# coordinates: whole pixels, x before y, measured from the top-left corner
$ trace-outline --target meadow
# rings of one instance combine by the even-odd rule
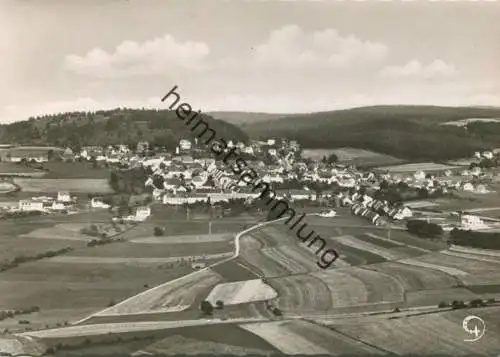
[[[66,179],[25,178],[15,178],[14,183],[20,187],[22,191],[36,193],[56,193],[59,191],[68,191],[74,194],[79,193],[94,193],[101,194],[112,193],[113,191],[110,186],[107,179],[70,178]]]
[[[421,170],[427,173],[428,172],[444,171],[450,169],[456,169],[460,166],[454,166],[429,162],[422,162],[420,163],[413,163],[397,165],[377,167],[379,168],[376,168],[382,171],[387,171],[390,173],[411,173],[416,172]]]
[[[351,164],[363,166],[392,165],[407,161],[388,155],[379,153],[372,151],[354,148],[344,147],[346,148],[322,149],[304,149],[302,152],[302,157],[309,158],[315,160],[320,160],[324,157],[328,157],[329,155],[334,154],[338,157],[339,162],[345,164]]]

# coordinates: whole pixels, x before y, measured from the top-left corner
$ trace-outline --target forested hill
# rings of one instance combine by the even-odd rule
[[[407,159],[442,160],[467,156],[476,151],[500,146],[500,123],[483,123],[475,122],[464,127],[449,125],[442,125],[443,123],[471,118],[500,118],[500,108],[446,107],[422,106],[375,106],[298,115],[248,125],[243,128],[251,137],[262,138],[273,136],[279,137],[283,136],[298,140],[303,147],[312,148],[331,148],[347,146],[372,150]]]
[[[240,112],[218,111],[216,112],[208,112],[207,114],[217,119],[223,120],[230,123],[241,126],[244,128],[246,125],[250,125],[254,123],[272,120],[276,120],[280,119],[284,117],[289,117],[303,114],[283,114],[273,113],[251,112]]]
[[[89,112],[75,112],[44,116],[10,124],[0,125],[0,144],[47,145],[77,147],[85,145],[135,144],[139,141],[146,140],[153,144],[166,146],[170,149],[175,149],[180,139],[192,139],[195,135],[185,123],[179,119],[174,111],[164,110],[114,109],[116,110]],[[248,141],[248,137],[244,131],[232,124],[202,114],[198,116],[203,118],[216,132],[217,136],[229,140]],[[203,129],[197,129],[197,133]]]

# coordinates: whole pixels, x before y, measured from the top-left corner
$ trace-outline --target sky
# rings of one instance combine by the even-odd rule
[[[148,108],[167,108],[160,99],[176,84],[182,101],[203,112],[224,110],[281,113],[311,112],[381,104],[407,104],[500,106],[500,2],[478,1],[390,1],[357,1],[129,0],[0,0],[0,123],[24,120],[31,116],[78,110],[110,109],[119,107]]]

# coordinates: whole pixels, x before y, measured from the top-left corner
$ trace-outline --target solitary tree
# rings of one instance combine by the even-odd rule
[[[217,309],[223,309],[224,305],[223,301],[222,300],[218,300],[217,299],[216,304]]]
[[[212,304],[207,300],[203,300],[200,306],[201,311],[206,315],[212,315],[213,313],[214,308]]]

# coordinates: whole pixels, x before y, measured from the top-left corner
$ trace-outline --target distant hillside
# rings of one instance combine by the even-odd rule
[[[135,145],[138,141],[145,140],[155,144],[173,149],[177,146],[180,139],[191,139],[195,137],[183,121],[179,120],[174,111],[164,110],[115,109],[106,111],[88,112],[75,112],[44,116],[10,124],[0,125],[0,143],[6,144],[29,145],[51,145],[63,147],[77,147],[85,145],[99,145],[128,144]],[[248,137],[243,130],[232,124],[203,115],[199,115],[216,131],[218,137],[247,142]]]
[[[371,150],[402,158],[419,160],[423,159],[442,160],[463,157],[469,155],[474,151],[500,147],[499,133],[489,124],[488,130],[477,130],[481,123],[474,123],[475,129],[470,131],[461,128],[440,124],[446,122],[471,118],[496,118],[500,116],[500,108],[446,107],[424,106],[375,106],[290,116],[279,119],[259,122],[245,126],[245,131],[252,137],[282,136],[297,140],[306,148],[323,148],[350,147]]]
[[[206,113],[216,119],[222,120],[236,125],[244,126],[255,123],[265,121],[280,119],[286,117],[291,117],[304,114],[286,114],[272,113],[250,112],[236,112],[217,111]]]

